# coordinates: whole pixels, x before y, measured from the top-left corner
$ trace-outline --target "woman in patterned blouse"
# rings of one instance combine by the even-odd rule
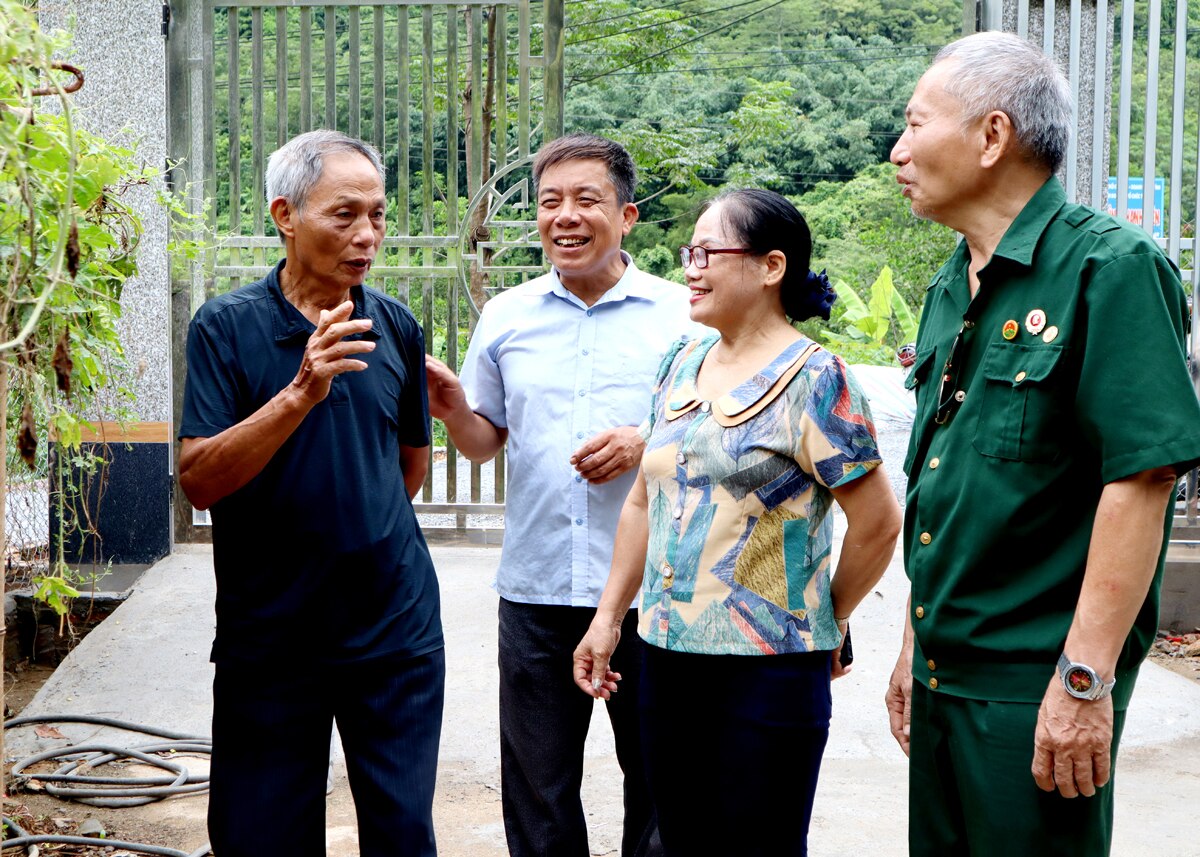
[[[830,680],[845,673],[849,660],[840,657],[851,612],[878,581],[892,556],[900,525],[900,510],[882,468],[867,402],[840,358],[814,344],[791,323],[828,313],[835,296],[824,274],[810,272],[811,236],[801,213],[782,196],[766,190],[740,190],[723,194],[707,205],[695,227],[692,246],[680,250],[691,295],[691,317],[718,332],[680,345],[664,359],[643,436],[647,443],[639,474],[622,511],[609,581],[591,627],[575,652],[575,680],[587,694],[607,700],[621,676],[607,669],[625,610],[640,589],[640,636],[648,643],[642,683],[642,735],[664,851],[668,857],[805,855],[813,797],[831,713]],[[832,576],[833,500],[846,514],[847,532]]]

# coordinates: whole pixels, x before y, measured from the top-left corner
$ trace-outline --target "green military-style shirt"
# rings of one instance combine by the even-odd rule
[[[968,283],[969,252],[965,240],[934,278],[928,292],[917,341],[917,359],[907,384],[916,391],[917,413],[905,466],[909,479],[904,530],[906,568],[912,584],[911,619],[915,632],[914,679],[933,690],[975,699],[1039,702],[1064,644],[1080,592],[1097,507],[1103,484],[1169,464],[1186,471],[1200,459],[1200,407],[1185,364],[1186,302],[1177,269],[1142,230],[1092,209],[1067,203],[1059,182],[1051,177],[1014,220],[979,278],[980,289],[972,301]],[[1119,710],[1128,705],[1137,671],[1156,633],[1159,591],[1171,519],[1168,512],[1156,576],[1117,664],[1114,703]],[[945,385],[943,370],[957,336],[961,340]],[[944,385],[947,420],[939,425],[939,391]]]

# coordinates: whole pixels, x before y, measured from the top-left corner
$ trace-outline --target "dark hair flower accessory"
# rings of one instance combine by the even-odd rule
[[[804,302],[808,311],[807,317],[819,316],[824,320],[829,320],[832,307],[837,298],[836,292],[832,286],[824,268],[819,274],[810,270],[807,275],[805,281],[806,298]]]

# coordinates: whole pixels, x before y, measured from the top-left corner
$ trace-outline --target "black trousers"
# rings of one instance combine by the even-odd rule
[[[263,857],[269,855],[324,857],[326,783],[332,725],[336,718],[342,741],[357,816],[361,857],[435,857],[432,810],[444,696],[445,661],[443,649],[419,657],[378,659],[363,663],[325,667],[217,663],[214,685],[213,744],[208,821],[212,850],[223,857]]]
[[[667,857],[804,857],[816,786],[831,717],[830,652],[753,656],[678,653],[647,645],[641,702],[648,775],[658,815],[662,846]]]
[[[584,746],[595,702],[573,683],[572,656],[595,614],[594,608],[523,604],[501,599],[499,607],[499,645],[502,805],[510,857],[588,857],[590,853],[580,791],[583,776]],[[636,611],[630,611],[623,625],[620,644],[612,660],[612,668],[623,675],[619,691],[606,705],[615,736],[617,760],[624,774],[624,823],[621,855],[628,857],[658,854],[654,816],[645,779],[638,723],[637,700],[643,645],[636,632]]]

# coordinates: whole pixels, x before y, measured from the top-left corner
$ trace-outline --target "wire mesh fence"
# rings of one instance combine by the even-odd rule
[[[45,474],[10,473],[6,485],[4,554],[6,577],[6,589],[25,586],[33,577],[47,573],[49,560],[49,481]]]

